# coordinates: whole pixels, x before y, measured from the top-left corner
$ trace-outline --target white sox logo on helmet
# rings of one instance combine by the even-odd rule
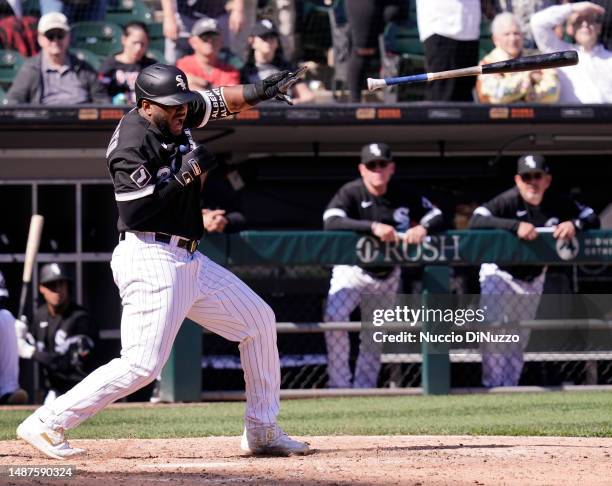
[[[179,75],[181,74],[177,75],[175,79],[176,79],[177,83],[177,87],[179,87],[184,91],[188,90],[187,89],[187,87],[185,81],[181,75]]]

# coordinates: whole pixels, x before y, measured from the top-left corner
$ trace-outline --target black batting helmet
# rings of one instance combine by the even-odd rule
[[[193,101],[197,95],[189,89],[187,78],[183,71],[174,66],[159,63],[144,68],[139,74],[136,80],[135,87],[137,105],[140,105],[141,100],[145,99],[153,101],[162,105],[171,106],[179,105]]]

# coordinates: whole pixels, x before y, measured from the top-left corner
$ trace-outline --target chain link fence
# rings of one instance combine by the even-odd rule
[[[278,339],[283,389],[421,387],[422,349],[417,343],[404,347],[401,352],[388,352],[382,344],[376,344],[361,322],[362,316],[372,314],[365,296],[374,295],[377,307],[388,308],[394,306],[396,294],[420,296],[423,286],[420,267],[410,266],[361,267],[349,265],[327,266],[304,265],[300,266],[257,265],[229,267],[266,300],[274,308],[278,322]],[[525,385],[546,386],[596,384],[612,384],[612,345],[605,315],[596,316],[601,329],[589,322],[584,313],[577,315],[568,299],[581,288],[582,276],[575,265],[555,266],[527,265],[502,267],[492,264],[478,266],[457,266],[452,269],[449,285],[450,294],[471,296],[471,307],[487,307],[487,328],[462,327],[459,332],[492,330],[496,333],[512,333],[520,336],[519,342],[505,343],[452,344],[450,351],[452,388],[491,387]],[[242,377],[236,346],[207,333],[204,339],[204,390],[241,389]],[[600,294],[609,288],[611,280],[606,277],[596,283]]]

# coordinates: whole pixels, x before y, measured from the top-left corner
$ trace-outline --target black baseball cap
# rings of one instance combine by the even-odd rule
[[[251,35],[255,37],[263,37],[271,35],[278,36],[279,35],[277,30],[273,23],[269,19],[265,19],[256,23],[251,32]]]
[[[39,283],[42,285],[47,285],[47,284],[59,281],[71,281],[72,279],[69,275],[66,268],[63,264],[59,263],[50,263],[43,266],[40,271]]]
[[[517,174],[520,175],[528,173],[541,172],[545,173],[549,173],[549,168],[543,156],[535,154],[528,154],[520,157],[517,162]]]
[[[391,151],[388,145],[384,143],[370,143],[362,147],[361,154],[361,163],[364,164],[374,160],[380,160],[393,161]]]

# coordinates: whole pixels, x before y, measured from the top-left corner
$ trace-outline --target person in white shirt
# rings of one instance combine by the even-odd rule
[[[602,7],[591,2],[579,2],[571,4],[552,6],[537,13],[532,17],[531,24],[533,35],[539,50],[543,52],[550,52],[568,50],[576,50],[579,54],[579,65],[561,68],[558,72],[561,85],[560,103],[612,103],[612,52],[605,49],[599,42],[599,37],[602,27],[602,16],[605,11]],[[555,25],[566,23],[566,31],[569,36],[574,38],[576,44],[570,44],[558,38],[554,32]]]
[[[481,12],[481,5],[480,0],[417,0],[417,20],[420,39],[424,44],[427,72],[436,72],[473,66],[478,64],[479,56],[479,43]],[[436,81],[426,85],[425,99],[429,101],[473,101],[473,90],[476,78],[470,77],[465,77]]]

